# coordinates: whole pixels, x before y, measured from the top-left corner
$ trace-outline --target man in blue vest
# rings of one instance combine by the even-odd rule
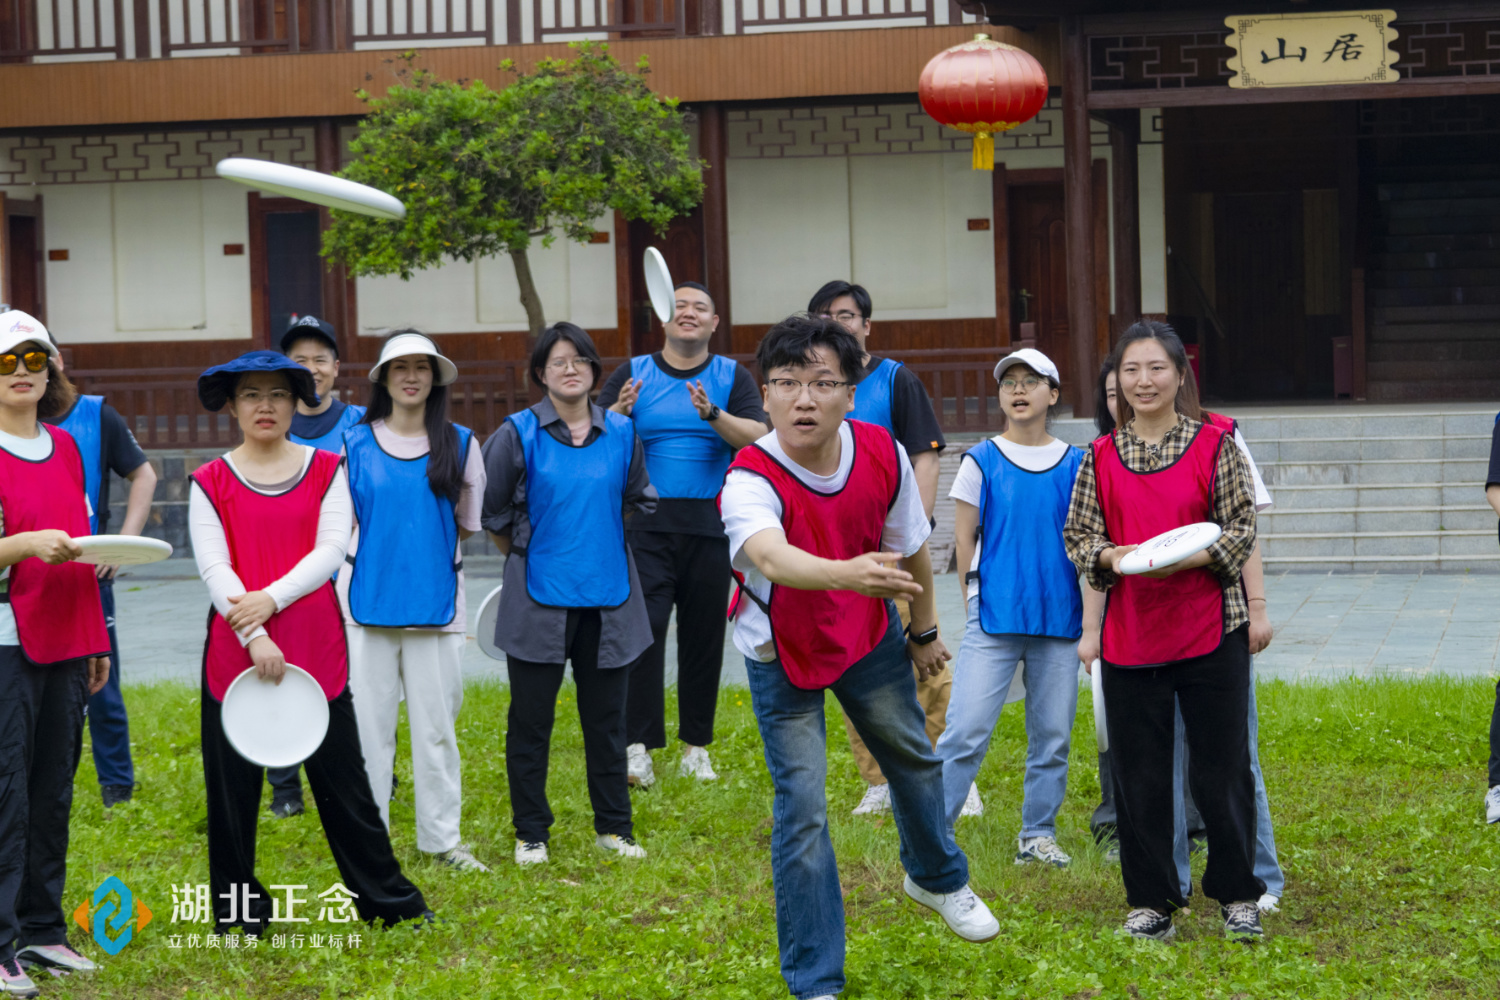
[[[148,518],[158,477],[121,415],[100,396],[80,395],[67,414],[50,422],[68,432],[77,443],[84,464],[86,492],[91,506],[90,531],[95,534],[109,534],[111,472],[131,483],[124,518],[117,534],[140,535]],[[87,710],[95,767],[105,808],[131,800],[135,783],[127,713],[120,688],[119,646],[116,633],[113,582],[117,567],[97,566],[96,572],[110,645],[110,672],[104,688],[89,698]]]
[[[930,399],[921,381],[900,362],[870,355],[867,349],[873,306],[869,292],[860,285],[836,279],[825,284],[810,298],[808,313],[836,321],[856,337],[861,349],[863,367],[850,417],[885,427],[901,443],[909,456],[926,514],[932,521],[939,482],[940,454],[947,447]],[[846,728],[856,763],[868,787],[853,815],[865,815],[890,811],[889,787],[880,768],[845,715]],[[952,675],[946,664],[938,675],[917,678],[918,697],[926,714],[928,735],[934,748],[945,727]],[[971,790],[963,815],[978,815],[983,811],[976,788]],[[909,623],[909,603],[897,599],[896,604],[904,626]]]
[[[674,603],[677,609],[679,739],[687,746],[678,773],[701,780],[716,779],[706,747],[711,742],[723,654],[730,567],[728,544],[715,500],[735,451],[767,433],[766,415],[752,376],[743,365],[709,351],[709,342],[719,322],[712,296],[702,284],[684,281],[675,288],[674,317],[664,326],[665,344],[661,352],[636,357],[613,373],[600,392],[597,404],[632,418],[643,445],[649,478],[661,497],[655,514],[630,517],[627,528],[653,631],[653,645],[630,669],[626,716],[629,783],[648,788],[655,780],[650,750],[666,746],[664,685],[666,633]]]

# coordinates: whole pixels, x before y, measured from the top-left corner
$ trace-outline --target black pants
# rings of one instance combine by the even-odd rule
[[[626,744],[643,743],[650,750],[666,746],[664,685],[666,638],[674,602],[677,609],[677,640],[679,719],[678,739],[691,746],[706,746],[711,743],[723,657],[730,572],[730,561],[727,537],[639,531],[628,534],[640,579],[654,640],[652,645],[629,669]]]
[[[584,743],[588,788],[596,833],[632,836],[631,805],[627,780],[624,715],[627,667],[599,670],[600,613],[596,610],[568,611],[564,654],[572,663]],[[546,843],[554,818],[545,793],[557,696],[564,676],[564,663],[539,663],[510,656],[507,663],[511,697],[506,744],[506,764],[517,840]]]
[[[420,916],[428,907],[420,891],[402,873],[372,794],[361,752],[351,694],[347,689],[328,705],[330,715],[327,735],[318,750],[303,763],[342,884],[357,896],[356,907],[362,920],[390,924]],[[209,877],[219,931],[237,925],[252,933],[264,934],[273,911],[270,893],[255,876],[255,847],[263,768],[244,759],[229,743],[222,728],[221,706],[203,686],[200,725],[207,797]],[[224,896],[234,887],[241,901],[247,884],[252,895],[249,914],[238,912],[231,921],[231,901]],[[300,914],[316,918],[318,887],[312,887]]]
[[[1488,783],[1490,788],[1500,785],[1500,683],[1497,683],[1495,706],[1493,710],[1490,729],[1490,750]]]
[[[20,945],[59,945],[67,942],[63,899],[74,778],[80,757],[85,705],[88,697],[86,660],[81,659],[40,667],[26,660],[19,646],[0,646],[0,961],[11,959]]]
[[[1202,886],[1204,894],[1223,903],[1259,899],[1265,884],[1254,875],[1256,812],[1248,739],[1249,654],[1247,625],[1227,634],[1218,649],[1208,655],[1153,668],[1120,668],[1105,663],[1103,679],[1118,817],[1122,872],[1129,906],[1169,911],[1185,906],[1173,856],[1173,775],[1174,699],[1180,705],[1193,762],[1187,777],[1207,830],[1209,854]]]
[[[1117,815],[1112,774],[1114,768],[1109,750],[1098,754],[1099,781],[1101,788],[1101,800],[1090,818],[1090,829],[1097,843],[1116,840]],[[1198,839],[1205,835],[1204,823],[1191,794],[1191,781],[1185,769],[1184,792],[1184,802],[1186,825],[1190,839]],[[1188,768],[1191,754],[1185,748],[1183,764],[1184,769]]]
[[[266,768],[266,777],[273,790],[273,803],[289,800],[302,800],[302,787],[299,775],[301,765],[295,765],[285,768]]]

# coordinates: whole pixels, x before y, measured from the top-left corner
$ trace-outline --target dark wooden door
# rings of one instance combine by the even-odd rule
[[[1069,383],[1072,360],[1069,337],[1064,209],[1061,184],[1020,185],[1009,189],[1011,284],[1011,342],[1018,343],[1020,339],[1019,323],[1030,321],[1036,324],[1037,347],[1057,365],[1064,384]]]
[[[296,199],[268,198],[252,193],[250,199],[252,318],[256,338],[262,346],[275,349],[294,315],[312,314],[326,319],[323,297],[324,265],[319,253],[321,243],[318,209]]]
[[[1208,382],[1229,398],[1296,398],[1308,392],[1308,351],[1304,302],[1303,196],[1300,190],[1215,196],[1215,307],[1225,331],[1225,342],[1208,353],[1214,368]]]
[[[46,309],[44,255],[44,236],[41,195],[30,201],[0,196],[0,256],[4,259],[3,292],[0,297],[13,308],[22,310],[47,323]]]
[[[628,229],[628,248],[630,275],[630,350],[632,355],[645,354],[661,349],[664,339],[661,326],[652,309],[644,278],[643,255],[648,247],[655,247],[662,253],[674,282],[689,281],[704,282],[705,271],[702,208],[695,208],[691,214],[674,219],[664,236],[659,237],[647,223],[636,221],[630,223]]]

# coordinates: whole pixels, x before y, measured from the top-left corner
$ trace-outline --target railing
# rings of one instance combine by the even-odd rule
[[[935,24],[935,8],[939,0],[738,0],[736,7],[736,33],[745,33],[746,29],[779,28],[816,23],[867,22],[899,19],[920,21],[928,25]]]
[[[308,47],[307,26],[313,0],[158,0],[160,54],[166,58],[177,52],[216,50],[252,52],[276,51],[297,52]]]
[[[0,62],[12,62],[35,56],[110,55],[118,59],[126,58],[123,0],[0,0]]]
[[[495,44],[498,39],[494,0],[363,0],[349,0],[351,39],[352,44],[470,40],[477,44]]]
[[[670,36],[681,37],[687,35],[686,14],[686,0],[533,0],[533,41],[541,42],[556,36],[619,34],[627,37]]]

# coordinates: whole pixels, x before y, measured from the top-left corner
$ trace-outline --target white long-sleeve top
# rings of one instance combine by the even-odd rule
[[[321,501],[315,546],[291,571],[264,588],[280,611],[329,581],[342,563],[349,544],[353,517],[353,507],[345,469],[341,466]],[[190,489],[188,518],[190,537],[199,573],[208,588],[213,605],[222,617],[234,608],[227,598],[246,594],[246,588],[233,568],[226,535],[216,510],[200,486],[194,480]],[[227,453],[223,458],[241,481],[257,492],[270,496],[278,495],[295,486],[307,472],[316,449],[302,445],[305,451],[301,473],[293,483],[283,489],[269,490],[243,476]],[[242,646],[267,633],[262,625],[248,633],[237,633]]]

